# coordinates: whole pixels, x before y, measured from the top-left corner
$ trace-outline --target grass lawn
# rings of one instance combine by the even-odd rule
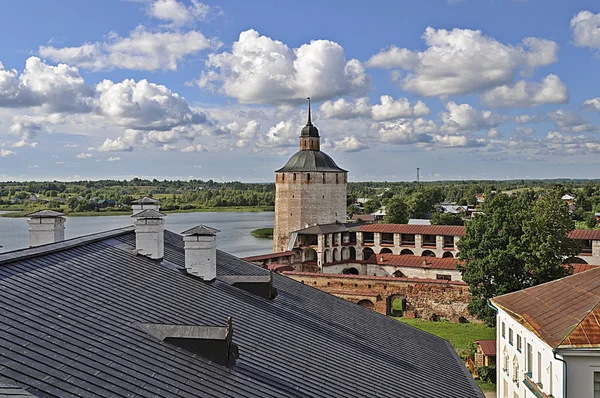
[[[468,344],[476,340],[485,339],[493,340],[496,337],[494,328],[491,328],[483,324],[469,323],[452,323],[445,321],[436,322],[419,319],[394,318],[404,323],[447,340],[452,344],[456,351],[460,353],[468,348]]]
[[[495,392],[496,390],[496,384],[492,383],[484,382],[477,380],[476,381],[476,382],[482,391],[482,392],[486,393],[487,392]]]

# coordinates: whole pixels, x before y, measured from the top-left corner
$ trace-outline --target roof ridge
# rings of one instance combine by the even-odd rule
[[[0,253],[0,266],[14,262],[37,257],[44,255],[53,253],[96,242],[124,234],[135,231],[133,226],[128,226],[100,232],[67,239],[63,241],[19,249],[3,253]]]

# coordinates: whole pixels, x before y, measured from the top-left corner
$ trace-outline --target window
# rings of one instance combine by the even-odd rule
[[[502,322],[501,330],[502,334],[502,337],[505,338],[505,322]]]
[[[550,395],[553,395],[553,375],[552,362],[549,362],[549,387],[548,392],[549,390]]]
[[[293,173],[293,179],[295,182],[296,178],[296,173]]]
[[[311,178],[310,173],[307,173],[307,181],[310,181]]]
[[[282,173],[282,181],[285,181],[285,173]]]
[[[413,234],[401,234],[401,245],[409,245],[414,246],[415,244],[415,235]]]
[[[436,274],[436,279],[438,280],[442,280],[451,281],[451,275],[441,274]]]
[[[513,332],[512,328],[509,328],[509,344],[513,345]]]
[[[600,372],[594,372],[594,398],[600,398]]]
[[[590,240],[581,240],[581,253],[591,254],[592,252],[592,241]]]
[[[503,368],[502,370],[508,374],[509,370],[509,359],[508,352],[506,347],[505,345],[503,352]]]
[[[520,377],[519,374],[519,364],[517,356],[513,356],[513,372],[512,376],[513,378],[513,382],[517,384],[518,385]]]
[[[522,352],[522,340],[520,335],[518,333],[517,336],[517,350],[518,352]]]
[[[436,247],[436,235],[423,235],[422,238],[423,236],[422,246],[432,247]]]
[[[340,183],[339,182],[339,176],[340,175],[336,174],[336,184]]]
[[[443,239],[443,247],[446,248],[454,248],[454,236],[444,236]]]
[[[325,174],[326,173],[322,173],[322,182],[324,185],[326,181]]]
[[[374,233],[372,232],[363,232],[363,243],[369,244],[373,244],[374,242]]]
[[[394,242],[394,234],[392,233],[381,233],[381,243],[384,244],[393,244]]]
[[[537,354],[537,374],[536,381],[538,385],[542,383],[542,374],[541,369],[542,369],[541,365],[542,361],[542,357],[541,352],[538,351]]]
[[[533,364],[533,352],[531,344],[528,343],[527,346],[527,372],[532,378]]]

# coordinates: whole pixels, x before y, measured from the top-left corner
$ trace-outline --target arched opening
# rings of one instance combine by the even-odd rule
[[[307,181],[310,181],[311,178],[310,173],[307,173]]]
[[[358,303],[357,304],[362,307],[370,309],[374,309],[374,304],[372,301],[365,299],[358,301]]]
[[[424,257],[436,257],[435,253],[430,250],[426,250],[422,252],[421,256]]]
[[[296,173],[293,173],[293,179],[295,182],[296,178]]]
[[[404,312],[406,308],[406,300],[403,296],[397,295],[392,295],[387,298],[386,307],[386,311],[387,315],[398,317],[402,317]]]
[[[565,264],[588,264],[586,261],[578,257],[571,257],[566,259],[562,262]]]
[[[363,260],[368,260],[373,254],[374,256],[374,251],[370,248],[365,248],[363,251]]]
[[[401,278],[402,277],[406,277],[400,270],[396,270],[392,275],[395,277]]]
[[[391,249],[387,248],[383,248],[380,250],[380,254],[391,254],[393,253]]]
[[[340,261],[339,254],[339,252],[337,248],[334,248],[332,253],[333,255],[332,257],[334,262],[336,262]]]
[[[443,256],[441,257],[446,258],[454,258],[454,255],[450,252],[444,252]]]
[[[355,247],[350,247],[349,250],[349,259],[352,260],[356,260],[356,251]]]
[[[355,268],[353,267],[349,267],[351,268],[347,268],[342,271],[342,274],[355,275],[359,275],[359,271]]]
[[[314,249],[310,249],[310,248],[303,251],[303,262],[317,262],[317,253]]]
[[[341,250],[341,255],[342,261],[348,260],[349,258],[349,249],[347,247],[343,247]]]
[[[325,173],[322,173],[322,183],[325,184],[326,182]]]
[[[331,252],[329,250],[325,250],[324,255],[324,262],[326,263],[330,263],[332,261],[331,258]]]
[[[399,253],[402,255],[414,255],[414,252],[412,250],[408,249],[404,249]]]

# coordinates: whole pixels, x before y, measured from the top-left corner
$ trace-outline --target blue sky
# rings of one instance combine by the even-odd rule
[[[25,0],[5,3],[0,18],[0,132],[0,180],[22,179],[179,178],[255,181],[273,181],[274,173],[297,149],[299,132],[306,119],[306,96],[314,97],[314,121],[321,131],[323,149],[350,173],[350,180],[412,180],[418,166],[424,179],[597,178],[600,167],[600,85],[596,76],[600,66],[600,4],[596,1],[433,0],[372,2],[310,1],[301,2],[164,0],[42,1]]]

